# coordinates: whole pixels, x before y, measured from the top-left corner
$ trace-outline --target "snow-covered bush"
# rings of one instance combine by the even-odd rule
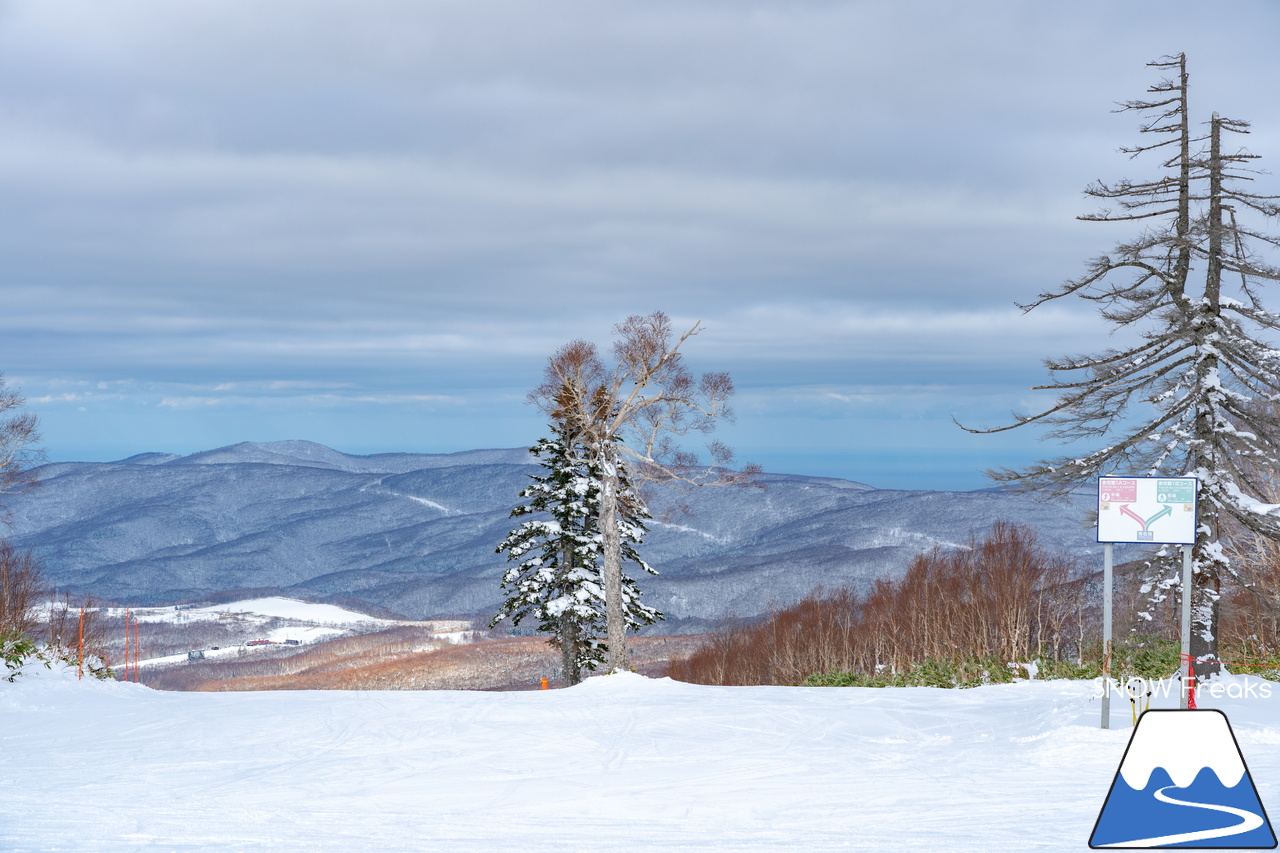
[[[27,667],[36,663],[43,663],[46,667],[50,666],[47,659],[41,655],[41,651],[31,639],[24,635],[14,631],[8,631],[0,639],[0,656],[5,666],[5,673],[0,673],[8,682],[13,682],[17,676]]]
[[[105,640],[97,611],[91,607],[73,607],[69,596],[48,601],[48,607],[38,608],[37,603],[45,599],[49,588],[41,562],[31,550],[20,551],[7,537],[0,540],[0,653],[5,667],[0,677],[10,682],[27,669],[41,665],[51,669],[56,661],[76,668],[83,673],[100,678],[113,677],[102,656]]]
[[[18,676],[29,669],[43,665],[47,669],[52,669],[57,664],[79,668],[85,675],[104,680],[114,678],[114,674],[97,655],[88,655],[80,662],[75,650],[38,643],[26,635],[15,631],[8,631],[0,637],[0,656],[5,668],[0,677],[9,682],[14,682]]]

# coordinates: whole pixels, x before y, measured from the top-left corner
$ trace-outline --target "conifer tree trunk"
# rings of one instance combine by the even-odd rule
[[[617,453],[611,445],[601,448],[603,459],[601,475],[600,528],[602,537],[603,575],[605,594],[608,655],[608,665],[611,672],[628,671],[630,666],[626,637],[626,623],[622,598],[622,551],[618,520],[619,482]]]
[[[581,682],[578,647],[580,641],[578,625],[571,608],[566,608],[560,615],[558,632],[562,659],[562,677],[567,686],[573,686]],[[566,545],[561,551],[562,569],[566,576],[571,575],[575,568],[574,549]]]
[[[1183,299],[1191,265],[1192,249],[1189,237],[1191,228],[1191,205],[1192,161],[1188,97],[1189,87],[1185,54],[1178,54],[1179,75],[1176,89],[1179,142],[1179,152],[1178,203],[1174,229],[1179,242],[1173,273],[1167,285],[1175,301]]]
[[[567,611],[560,617],[560,627],[559,636],[562,660],[562,678],[567,686],[573,686],[581,682],[577,651],[578,637],[577,626]]]
[[[1201,678],[1216,674],[1220,668],[1218,657],[1218,621],[1221,578],[1218,507],[1215,500],[1200,502],[1197,537],[1193,550],[1192,616],[1190,648],[1195,674]],[[1208,254],[1204,293],[1196,321],[1197,381],[1201,388],[1213,388],[1220,384],[1216,335],[1221,319],[1221,286],[1223,253],[1221,123],[1218,113],[1214,113],[1211,121],[1210,152],[1208,167],[1209,198],[1208,215]],[[1217,432],[1219,427],[1213,401],[1202,393],[1197,400],[1191,470],[1215,476],[1222,470]]]

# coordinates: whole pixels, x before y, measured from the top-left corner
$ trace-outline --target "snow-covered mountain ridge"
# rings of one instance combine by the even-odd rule
[[[449,454],[383,454],[355,457],[308,441],[246,443],[185,456],[146,454],[111,463],[55,463],[41,468],[42,488],[10,500],[18,544],[36,548],[57,586],[133,604],[159,604],[231,590],[277,589],[306,599],[346,597],[368,601],[417,619],[490,612],[497,606],[504,559],[493,550],[515,523],[507,516],[536,467],[526,449],[475,450]],[[708,488],[680,496],[694,512],[653,524],[642,551],[661,576],[644,579],[645,596],[674,619],[750,616],[801,597],[817,586],[868,585],[874,578],[900,575],[914,555],[935,545],[953,547],[1001,519],[1032,525],[1046,545],[1096,560],[1095,534],[1081,523],[1094,498],[1083,494],[1068,503],[1045,503],[999,490],[948,492],[883,490],[841,479],[769,473],[759,477],[764,489]]]

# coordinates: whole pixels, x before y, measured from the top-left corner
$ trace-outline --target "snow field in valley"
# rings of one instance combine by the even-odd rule
[[[268,619],[275,618],[334,625],[347,625],[355,623],[363,623],[391,625],[395,622],[365,615],[333,605],[315,603],[279,597],[270,597],[199,607],[150,607],[134,608],[130,613],[141,622],[202,620],[222,618],[231,615]],[[116,607],[112,612],[118,615],[123,611]]]
[[[1102,731],[1092,683],[1035,681],[973,689],[717,688],[628,675],[593,678],[572,689],[518,693],[293,691],[246,693],[166,693],[127,683],[76,682],[74,671],[37,671],[0,685],[0,789],[5,792],[0,851],[358,851],[642,851],[923,850],[972,851],[1083,850],[1131,734],[1129,703],[1113,698],[1113,729]],[[1201,705],[1223,708],[1230,719],[1264,804],[1280,812],[1280,688],[1245,676],[1225,676],[1229,694]]]
[[[365,633],[403,625],[415,625],[428,630],[431,639],[452,643],[470,642],[474,637],[469,622],[454,620],[433,620],[422,622],[407,622],[377,618],[329,604],[321,604],[280,597],[268,597],[199,607],[143,607],[130,609],[129,614],[143,624],[166,623],[179,626],[202,622],[231,621],[247,632],[246,640],[262,638],[278,644],[290,641],[305,645],[359,633]],[[228,658],[253,653],[255,648],[236,643],[215,649],[193,642],[189,651],[201,650],[205,659]],[[182,664],[188,660],[187,651],[176,654],[143,657],[138,663],[142,667]],[[110,608],[105,611],[112,616],[123,617],[124,608]],[[143,655],[148,655],[143,642]]]

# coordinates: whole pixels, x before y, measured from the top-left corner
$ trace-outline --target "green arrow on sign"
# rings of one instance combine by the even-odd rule
[[[1165,516],[1172,514],[1172,508],[1168,505],[1164,505],[1163,509],[1158,512],[1146,520],[1145,526],[1148,530],[1151,524],[1155,521]]]

